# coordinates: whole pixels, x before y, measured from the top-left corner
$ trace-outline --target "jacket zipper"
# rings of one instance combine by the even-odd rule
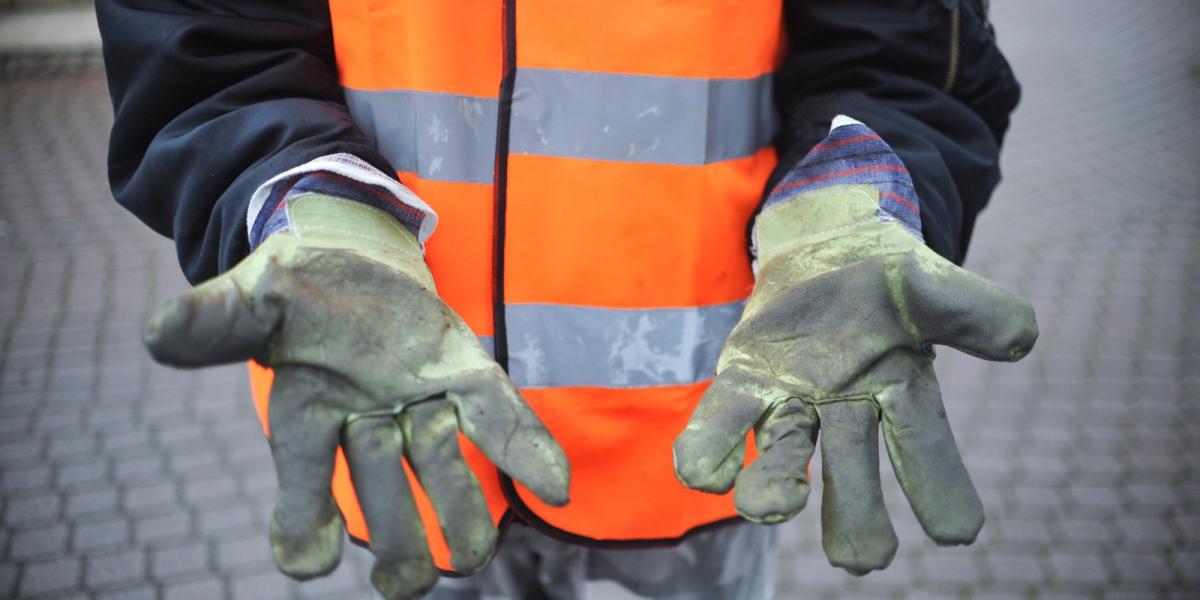
[[[950,39],[948,63],[946,75],[942,87],[942,91],[948,93],[952,92],[957,80],[959,68],[960,54],[961,20],[961,6],[957,4],[951,9],[950,18]]]
[[[505,252],[508,158],[512,103],[516,71],[516,47],[515,0],[503,0],[503,74],[500,88],[495,157],[494,198],[493,297],[494,344],[495,360],[507,372],[509,368],[505,308]]]

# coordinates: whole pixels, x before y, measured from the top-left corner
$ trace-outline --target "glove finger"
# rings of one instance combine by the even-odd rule
[[[822,501],[822,541],[825,552],[831,563],[857,575],[886,567],[894,556],[898,543],[884,504],[878,465],[878,410],[872,402],[865,400],[843,400],[816,405],[820,421],[820,445],[822,453],[822,473],[824,487]]]
[[[254,302],[249,291],[240,284],[235,269],[174,298],[162,302],[151,317],[143,334],[143,342],[155,360],[161,363],[181,367],[195,367],[244,361],[252,358],[264,363],[267,344],[274,334],[282,315],[277,305],[272,303]]]
[[[487,563],[495,549],[498,533],[490,515],[477,478],[464,460],[458,444],[458,425],[453,406],[444,401],[421,402],[406,409],[402,419],[406,444],[406,457],[438,515],[439,524],[451,551],[451,560],[454,570],[463,574],[470,574],[480,569]]]
[[[391,417],[366,417],[347,424],[344,431],[344,446],[352,480],[370,532],[370,550],[375,557],[370,579],[375,587],[386,599],[418,597],[437,583],[437,576],[422,525],[402,462],[404,443],[400,428]]]
[[[763,399],[770,389],[769,382],[764,382],[756,375],[745,369],[732,367],[719,374],[702,397],[683,432],[678,436],[674,444],[674,464],[677,477],[686,487],[714,493],[725,493],[732,487],[744,461],[746,433],[759,419],[767,407]]]
[[[521,482],[543,501],[554,506],[564,506],[569,500],[569,486],[570,472],[566,455],[536,415],[520,396],[499,366],[483,371],[447,391],[447,398],[455,405],[460,429],[501,471]]]
[[[794,397],[773,408],[756,430],[755,441],[760,453],[757,459],[737,476],[735,486],[735,505],[739,514],[751,521],[762,523],[775,523],[790,519],[805,507],[810,489],[809,466],[817,433],[817,416],[815,410]]]
[[[343,521],[332,497],[330,489],[341,418],[320,402],[331,392],[327,379],[308,370],[291,368],[278,370],[272,387],[269,412],[270,444],[277,475],[278,493],[270,529],[271,544],[275,560],[280,570],[293,578],[304,579],[329,574],[340,561],[343,536]]]
[[[877,396],[883,415],[882,428],[887,449],[898,480],[926,533],[940,545],[968,544],[974,541],[984,522],[983,507],[957,448],[945,411],[931,360],[901,354],[891,360],[897,371],[892,384]]]
[[[917,297],[912,304],[913,315],[925,343],[947,345],[982,358],[999,361],[1016,361],[1028,354],[1037,338],[1038,330],[1035,314],[1031,305],[993,282],[963,269],[947,264],[930,269],[912,269],[911,277]]]

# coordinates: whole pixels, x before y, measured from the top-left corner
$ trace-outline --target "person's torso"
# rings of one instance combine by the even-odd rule
[[[507,509],[570,540],[646,540],[674,539],[700,526],[734,517],[731,498],[687,490],[674,478],[671,447],[711,377],[716,358],[752,287],[746,228],[776,161],[771,142],[777,126],[770,85],[783,45],[780,0],[446,1],[395,0],[330,3],[339,73],[354,120],[398,170],[401,180],[439,213],[440,226],[427,245],[427,258],[442,297],[489,347],[568,454],[572,468],[571,504],[552,508],[502,477],[464,440],[464,450],[479,475],[497,520]],[[360,519],[348,518],[352,534],[366,537]]]

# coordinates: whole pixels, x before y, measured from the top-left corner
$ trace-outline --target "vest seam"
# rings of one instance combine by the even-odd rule
[[[516,62],[516,0],[505,0],[503,4],[503,63],[504,67],[498,101],[494,187],[493,280],[493,344],[495,361],[507,372],[509,368],[505,306],[505,288],[504,284],[508,159],[511,128],[511,114],[517,67]]]

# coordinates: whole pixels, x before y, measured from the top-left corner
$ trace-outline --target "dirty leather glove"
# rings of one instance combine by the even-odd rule
[[[674,446],[677,476],[689,487],[722,494],[734,485],[737,511],[751,521],[769,523],[787,520],[804,508],[809,490],[808,466],[819,432],[823,459],[822,542],[829,561],[857,575],[889,565],[898,543],[884,505],[879,476],[877,426],[882,426],[884,440],[898,480],[926,533],[941,545],[972,543],[984,521],[982,506],[955,445],[934,375],[932,344],[945,344],[987,360],[1014,361],[1028,354],[1038,333],[1032,307],[1001,288],[942,259],[896,222],[879,220],[879,190],[870,184],[828,187],[766,208],[757,221],[760,272],[744,312],[719,357],[716,377]],[[745,435],[754,426],[759,457],[743,470]]]
[[[565,454],[462,320],[439,298],[415,237],[390,216],[365,204],[318,194],[304,194],[288,200],[290,230],[274,234],[232,270],[159,307],[145,332],[145,342],[156,360],[174,366],[195,367],[252,359],[275,370],[269,409],[270,445],[280,486],[269,534],[276,562],[283,573],[301,579],[328,574],[340,561],[344,522],[330,492],[337,446],[344,448],[353,481],[370,533],[370,548],[376,559],[370,578],[386,599],[414,597],[429,589],[438,579],[400,457],[405,456],[437,513],[457,571],[469,574],[487,564],[498,538],[476,478],[461,456],[456,433],[461,430],[494,464],[553,506],[566,504],[569,474]]]

